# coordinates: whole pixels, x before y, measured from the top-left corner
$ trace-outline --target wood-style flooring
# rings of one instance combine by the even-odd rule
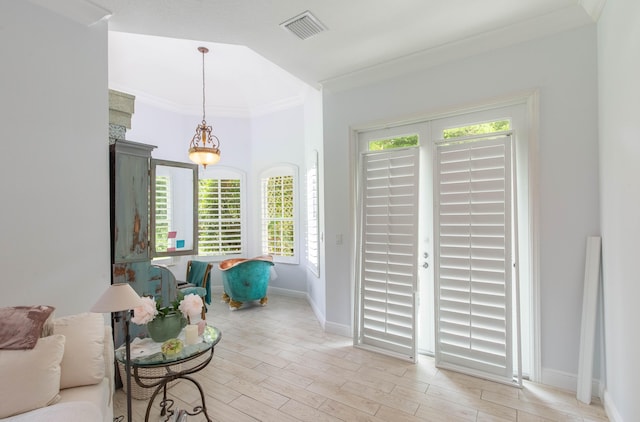
[[[433,358],[422,356],[415,364],[352,347],[352,339],[325,333],[305,299],[271,295],[267,305],[247,304],[237,311],[230,311],[225,303],[215,300],[207,314],[207,322],[222,331],[222,338],[208,367],[195,375],[206,393],[206,406],[210,417],[215,421],[273,421],[277,422],[298,421],[320,422],[327,421],[402,421],[607,421],[606,415],[600,402],[585,405],[577,401],[575,394],[528,382],[520,389],[435,368]],[[181,380],[167,392],[175,401],[174,408],[191,409],[199,404],[199,396],[192,384]],[[120,388],[114,397],[114,416],[126,414],[126,398]],[[133,421],[143,421],[147,402],[133,399]],[[151,420],[161,420],[155,402]],[[187,418],[189,422],[207,420],[201,415]]]

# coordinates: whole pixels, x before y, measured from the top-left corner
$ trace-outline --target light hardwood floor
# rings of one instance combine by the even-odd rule
[[[605,413],[599,402],[587,406],[578,402],[574,394],[527,382],[523,390],[435,368],[433,358],[421,356],[417,365],[352,347],[352,339],[324,333],[306,300],[273,295],[266,306],[246,304],[239,310],[231,312],[225,304],[216,300],[209,308],[206,321],[222,330],[222,339],[215,349],[214,357],[210,365],[195,376],[206,391],[206,404],[210,417],[216,421],[314,421],[397,421],[402,422],[425,421],[607,421]],[[175,403],[174,408],[191,409],[199,403],[197,391],[190,383],[182,381],[168,390]],[[116,416],[126,414],[126,399],[121,389],[115,393],[114,412]],[[133,399],[133,421],[143,421],[147,402]],[[189,422],[207,420],[201,415],[188,418]],[[153,421],[161,420],[154,404]]]

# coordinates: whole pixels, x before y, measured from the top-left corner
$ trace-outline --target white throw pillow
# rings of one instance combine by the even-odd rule
[[[66,337],[65,351],[61,365],[61,374],[60,385],[61,389],[95,384],[101,381],[105,377],[104,348],[104,319],[102,314],[92,313],[83,313],[54,319],[54,334],[62,334]]]
[[[64,353],[65,339],[61,334],[38,339],[35,348],[28,350],[0,350],[0,372],[3,380],[0,384],[0,419],[46,406],[55,402],[59,399],[59,391],[61,371],[61,361]]]

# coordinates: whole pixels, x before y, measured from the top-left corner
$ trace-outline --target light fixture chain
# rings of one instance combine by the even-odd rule
[[[203,120],[202,118],[203,124],[204,124],[206,120],[205,117],[205,52],[203,49],[202,54],[202,79],[203,99]]]

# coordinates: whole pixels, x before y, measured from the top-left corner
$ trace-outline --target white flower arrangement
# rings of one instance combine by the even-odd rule
[[[157,307],[156,303],[155,298],[145,296],[141,298],[142,304],[134,308],[134,315],[131,319],[132,322],[138,325],[144,325],[153,320],[158,313],[159,313]]]
[[[179,305],[179,309],[185,317],[192,319],[197,316],[201,314],[203,306],[202,298],[198,295],[194,294],[187,294],[184,298]]]
[[[134,315],[130,320],[137,325],[144,325],[152,321],[158,316],[162,318],[179,310],[186,319],[192,318],[200,314],[202,310],[203,304],[202,298],[195,294],[189,294],[185,296],[179,295],[178,299],[172,303],[170,307],[162,307],[161,301],[156,301],[154,297],[144,296],[141,298],[142,304],[134,308]]]

